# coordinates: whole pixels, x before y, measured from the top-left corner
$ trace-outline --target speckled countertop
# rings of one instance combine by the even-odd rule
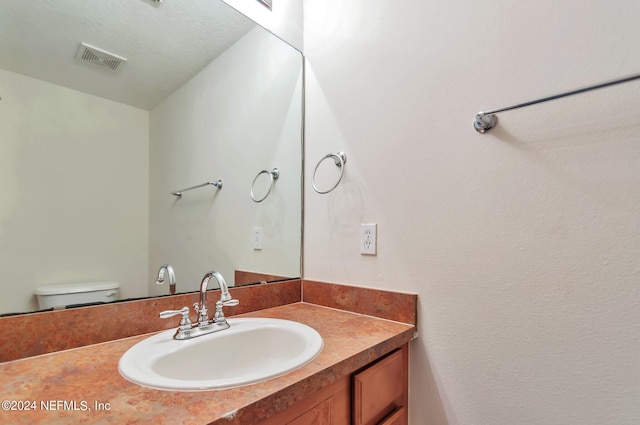
[[[118,373],[118,361],[126,350],[149,335],[137,336],[0,364],[0,388],[3,404],[0,413],[0,423],[5,424],[194,424],[253,425],[340,378],[364,366],[379,357],[399,347],[411,339],[415,329],[411,325],[333,309],[301,302],[240,315],[236,317],[267,317],[294,320],[311,326],[320,333],[324,341],[323,350],[314,360],[305,366],[286,375],[251,385],[229,389],[194,392],[173,392],[150,389],[128,382]],[[18,410],[5,410],[7,406]]]

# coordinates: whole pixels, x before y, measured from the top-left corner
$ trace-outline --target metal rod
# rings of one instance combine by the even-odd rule
[[[256,0],[271,11],[272,9],[272,0]]]
[[[494,114],[502,112],[521,108],[549,101],[582,93],[619,84],[629,82],[635,80],[640,79],[640,74],[633,75],[602,83],[597,84],[582,88],[565,92],[558,94],[501,108],[494,109],[486,111],[478,112],[474,121],[474,127],[478,132],[483,133],[494,127],[497,122],[497,118]]]
[[[195,189],[211,185],[218,188],[219,189],[221,189],[223,184],[221,179],[216,181],[210,181],[194,186],[183,189],[175,192],[171,192],[171,194],[177,196],[177,197],[181,197],[183,192],[189,191]]]

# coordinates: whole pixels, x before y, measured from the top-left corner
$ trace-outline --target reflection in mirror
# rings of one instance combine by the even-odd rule
[[[177,293],[196,291],[205,272],[219,270],[230,285],[300,277],[301,263],[302,54],[219,0],[156,3],[145,0],[26,2],[22,0],[4,0],[0,5],[0,266],[3,272],[0,314],[39,309],[35,293],[42,286],[97,282],[117,282],[120,300],[169,294],[169,285],[155,285],[159,268],[166,263],[174,268]],[[75,59],[82,41],[126,59],[113,70]],[[249,195],[257,172],[278,168],[280,174],[264,201],[256,204]],[[175,196],[171,192],[222,179],[222,188],[209,185]]]

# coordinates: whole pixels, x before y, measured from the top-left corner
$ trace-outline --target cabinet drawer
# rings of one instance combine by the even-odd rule
[[[259,424],[261,425],[351,425],[351,389],[350,387],[351,381],[349,376],[345,376],[332,384],[305,398],[271,417],[266,419]]]
[[[407,412],[405,407],[404,407],[397,410],[389,416],[379,423],[379,425],[406,425],[406,416]]]
[[[329,398],[294,420],[286,424],[289,425],[332,425],[333,423],[332,419],[333,411],[333,398]]]
[[[405,350],[399,350],[361,372],[355,375],[353,380],[354,402],[353,409],[354,425],[369,425],[388,424],[393,425],[402,423],[394,420],[396,410],[401,410],[404,406],[404,400],[406,377]],[[389,422],[385,419],[389,416]]]

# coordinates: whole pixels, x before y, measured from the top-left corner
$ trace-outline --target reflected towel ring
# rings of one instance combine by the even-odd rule
[[[344,173],[344,166],[347,160],[345,152],[339,152],[337,153],[330,153],[324,156],[317,164],[314,170],[312,178],[312,185],[315,191],[320,194],[326,194],[334,190],[338,185],[341,181]],[[324,160],[329,158],[333,158],[335,163],[340,169],[340,174],[339,178],[335,184],[329,189],[325,191],[321,191],[316,185],[315,180],[316,174],[319,166]]]
[[[266,170],[262,170],[257,174],[252,183],[250,194],[251,198],[254,202],[259,203],[265,200],[270,193],[273,188],[275,180],[279,178],[280,171],[274,167],[272,171]],[[270,182],[269,190],[267,192],[262,198],[256,199],[255,195],[253,190],[255,183],[260,176],[265,173],[269,175],[271,181]]]

